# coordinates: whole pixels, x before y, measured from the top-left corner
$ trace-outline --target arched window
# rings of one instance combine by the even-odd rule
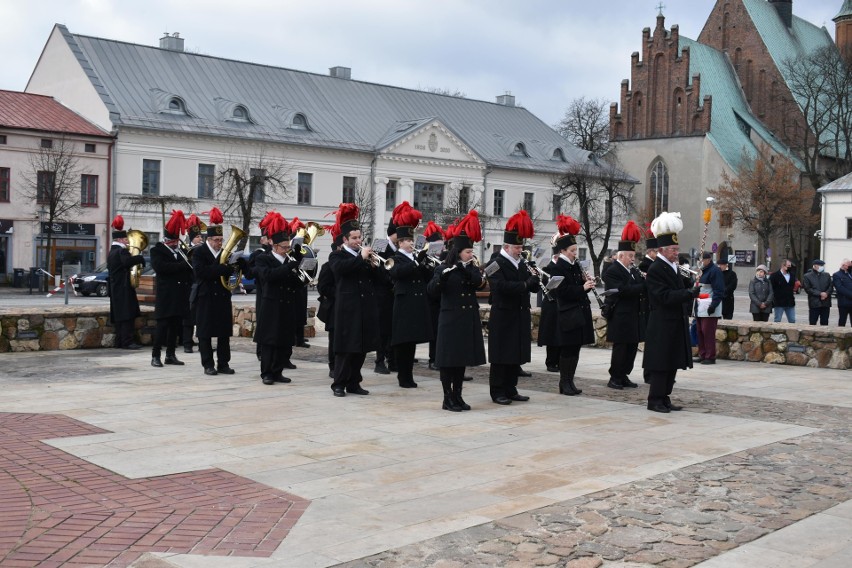
[[[247,122],[249,117],[247,109],[240,105],[234,107],[232,114],[232,119],[236,121],[240,121]]]
[[[669,177],[667,168],[662,160],[658,160],[651,169],[650,174],[649,185],[650,199],[652,204],[654,217],[657,217],[661,212],[668,211],[669,183]]]
[[[295,114],[292,120],[292,128],[300,130],[308,130],[306,117],[302,114],[298,113],[299,114]]]
[[[168,111],[173,113],[180,114],[186,114],[185,104],[183,102],[180,98],[175,97],[170,99],[168,105]]]
[[[562,149],[561,148],[557,148],[553,151],[552,156],[552,160],[565,162],[566,161],[564,153]]]
[[[512,156],[521,157],[528,157],[524,144],[519,142],[515,145],[511,154]]]

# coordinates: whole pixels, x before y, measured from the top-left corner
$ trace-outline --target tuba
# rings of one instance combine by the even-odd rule
[[[316,222],[308,222],[304,227],[299,229],[293,239],[294,248],[296,246],[300,246],[298,252],[304,256],[310,256],[306,249],[319,237],[323,236],[326,230]],[[300,242],[300,244],[295,244]]]
[[[148,247],[148,236],[142,231],[134,229],[127,231],[128,245],[128,250],[132,249],[136,249],[134,255],[140,255]],[[137,264],[132,266],[130,272],[130,282],[132,287],[136,289],[139,285],[142,269],[141,265]]]
[[[219,259],[219,263],[224,265],[228,263],[229,257],[240,241],[246,237],[246,233],[236,226],[231,225],[231,233],[228,240],[223,247]],[[220,277],[221,285],[227,290],[232,291],[238,288],[240,284],[242,276],[241,270],[237,269],[234,271],[235,281],[233,285],[230,284],[229,279],[224,276]]]

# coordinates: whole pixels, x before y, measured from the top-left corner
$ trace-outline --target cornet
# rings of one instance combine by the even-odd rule
[[[372,252],[368,255],[368,260],[373,267],[377,267],[382,266],[385,270],[389,270],[394,266],[394,261],[392,258],[386,259],[383,258],[374,251],[370,251]],[[359,254],[364,247],[360,247],[356,250]]]

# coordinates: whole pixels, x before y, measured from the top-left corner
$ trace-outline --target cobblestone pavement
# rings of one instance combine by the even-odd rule
[[[705,412],[819,428],[818,432],[718,458],[669,473],[595,493],[469,529],[340,565],[344,567],[425,567],[446,568],[478,566],[517,568],[540,566],[587,568],[613,563],[681,568],[696,564],[852,498],[849,476],[852,464],[852,409],[679,389],[675,400],[693,412]],[[580,379],[583,395],[645,405],[646,389],[618,391],[606,388],[602,381],[591,382]],[[518,386],[524,390],[554,391],[557,375],[536,373]],[[473,369],[474,379],[487,381],[487,369]]]

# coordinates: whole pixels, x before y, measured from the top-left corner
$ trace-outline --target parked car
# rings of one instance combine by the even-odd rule
[[[74,278],[74,288],[76,293],[86,296],[95,295],[101,297],[107,297],[109,294],[109,276],[107,263],[103,263],[93,271],[79,274]],[[153,270],[150,266],[150,257],[145,257],[145,268],[142,275],[154,274]]]
[[[234,294],[239,294],[244,293],[249,294],[255,292],[255,280],[252,278],[247,278],[244,276],[242,276],[241,281],[241,285],[235,288],[233,291]],[[229,280],[229,284],[233,286],[235,281],[235,277],[236,276],[232,275]]]

